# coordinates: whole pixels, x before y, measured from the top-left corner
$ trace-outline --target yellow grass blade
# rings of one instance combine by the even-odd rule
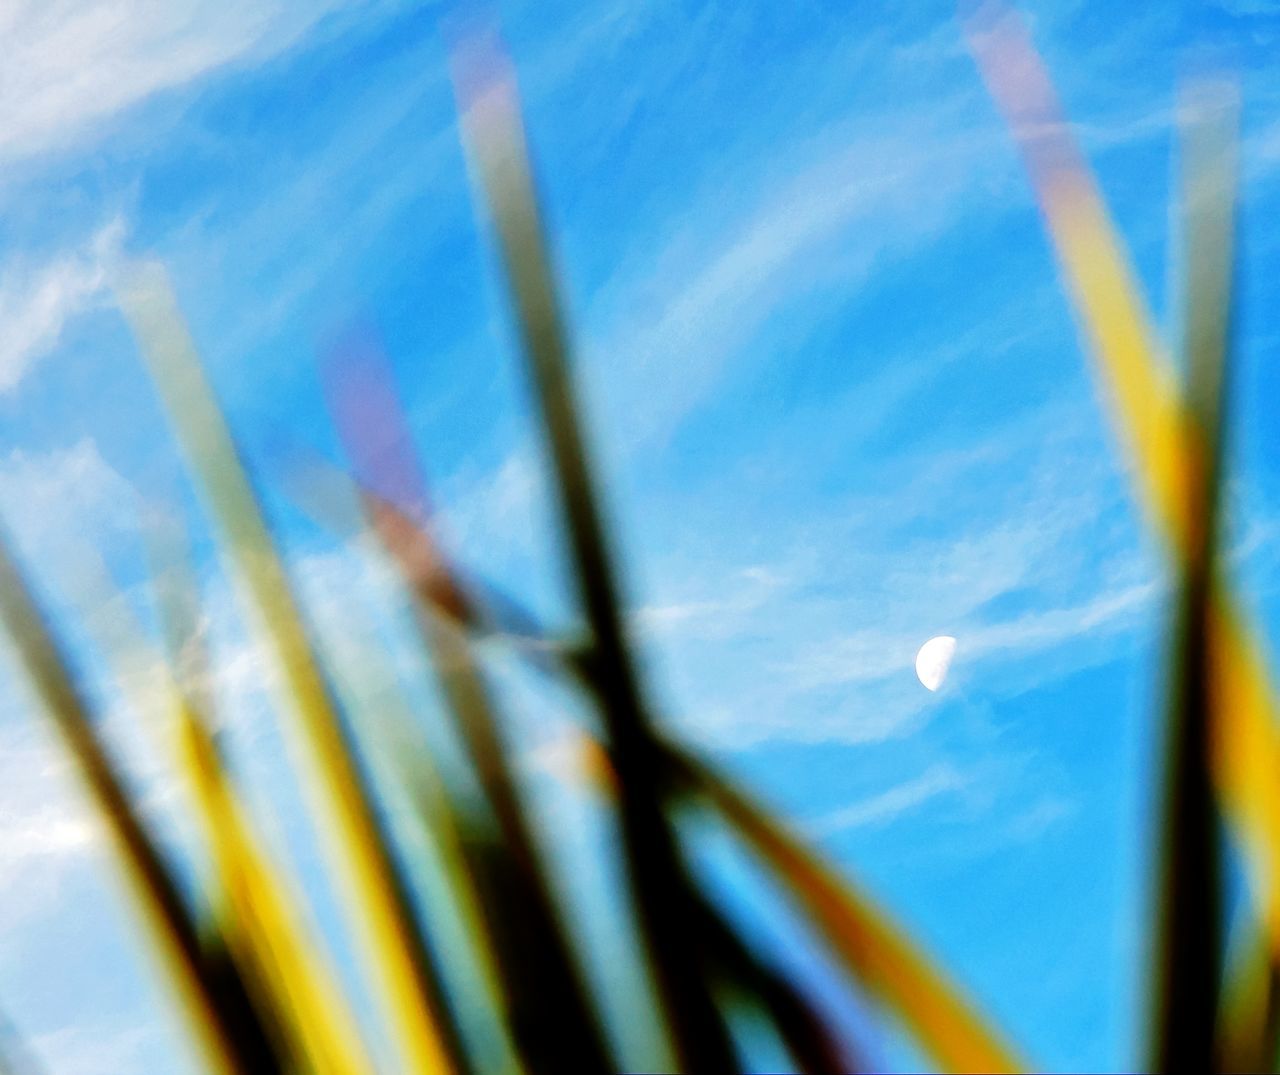
[[[1095,360],[1093,368],[1110,403],[1113,420],[1133,460],[1140,501],[1175,562],[1186,552],[1192,531],[1186,476],[1202,465],[1203,450],[1188,420],[1169,366],[1153,344],[1147,315],[1094,181],[1071,138],[1045,71],[1024,31],[1008,14],[972,28],[973,49],[986,79],[1024,153],[1058,257]],[[1256,630],[1246,623],[1222,577],[1215,578],[1207,635],[1210,692],[1216,717],[1211,733],[1213,778],[1226,812],[1249,857],[1253,894],[1275,953],[1280,954],[1280,737],[1277,733],[1275,695]]]
[[[1214,713],[1208,689],[1206,644],[1211,586],[1218,553],[1222,492],[1222,450],[1229,422],[1230,306],[1233,263],[1237,95],[1229,86],[1200,83],[1184,99],[1180,112],[1183,307],[1186,368],[1185,408],[1201,449],[1201,464],[1184,477],[1190,524],[1178,566],[1167,679],[1170,689],[1163,799],[1164,818],[1158,894],[1154,1001],[1151,1026],[1152,1067],[1157,1070],[1210,1069],[1214,1062],[1222,976],[1222,864],[1219,817],[1210,770],[1210,731]]]
[[[296,903],[256,842],[217,753],[196,695],[205,693],[190,682],[208,672],[202,660],[180,682],[153,650],[129,603],[114,590],[106,566],[95,550],[87,545],[78,549],[70,586],[89,637],[111,667],[120,686],[140,714],[150,718],[157,738],[185,778],[212,852],[221,899],[220,922],[236,962],[255,976],[250,984],[268,989],[267,1004],[296,1057],[304,1057],[315,1073],[359,1073],[373,1070],[360,1046],[354,1019],[337,991],[334,978],[303,934]],[[182,619],[194,615],[194,593],[188,580],[174,580],[172,569],[160,582],[183,584],[161,586],[161,621],[173,666],[192,656],[195,625],[180,626]],[[153,511],[149,536],[163,524]],[[150,689],[145,698],[140,683]]]
[[[988,84],[1022,148],[1068,286],[1097,361],[1095,370],[1116,417],[1120,436],[1135,462],[1134,474],[1144,503],[1155,515],[1163,538],[1180,549],[1188,525],[1184,457],[1191,443],[1174,373],[1153,343],[1147,315],[1092,176],[1069,135],[1047,75],[1024,32],[1009,12],[987,22],[971,24],[971,44]]]
[[[353,1075],[374,1070],[359,1038],[355,1019],[338,989],[335,978],[305,934],[297,902],[258,843],[227,774],[207,721],[209,664],[197,622],[198,586],[191,574],[186,530],[176,515],[152,510],[145,530],[158,588],[159,618],[174,675],[159,661],[159,693],[170,720],[180,770],[186,773],[215,863],[228,939],[240,961],[254,971],[281,1016],[294,1050],[317,1075]],[[141,653],[145,648],[138,625],[127,615],[116,617],[101,643],[108,653],[112,645],[133,643]]]
[[[471,981],[460,988],[468,989],[469,1005],[484,1009],[484,1056],[477,1056],[485,1070],[519,1075],[523,1070],[511,1038],[512,1013],[506,1003],[500,971],[496,962],[491,932],[485,920],[475,878],[468,867],[457,810],[445,790],[443,780],[420,734],[420,721],[393,670],[386,650],[361,637],[359,631],[348,631],[340,638],[321,632],[340,697],[348,708],[367,716],[371,733],[368,743],[375,772],[387,780],[392,798],[392,811],[418,822],[418,835],[428,840],[435,853],[437,876],[455,914],[465,945],[463,956]],[[431,872],[420,845],[417,861],[424,875]]]
[[[9,633],[37,693],[57,728],[116,846],[128,885],[138,904],[148,932],[155,943],[184,1012],[212,1069],[225,1072],[243,1071],[237,1044],[230,1036],[206,975],[195,924],[188,914],[175,885],[131,805],[114,766],[94,729],[90,713],[54,640],[5,541],[0,538],[0,619]]]
[[[454,584],[431,533],[426,475],[413,448],[408,419],[396,392],[389,363],[370,331],[351,333],[329,356],[323,368],[328,405],[345,450],[365,482],[388,481],[404,502],[397,511],[378,496],[363,499],[368,520],[413,601],[416,626],[448,713],[502,837],[504,863],[511,868],[503,883],[503,898],[518,906],[527,926],[503,945],[513,1006],[521,1012],[515,1036],[531,1067],[546,1070],[610,1071],[615,1068],[556,903],[512,761],[496,706],[468,633],[453,622],[466,614],[468,602]],[[450,609],[447,618],[436,613],[440,605]]]
[[[295,1050],[318,1075],[357,1075],[374,1069],[360,1044],[353,1016],[339,995],[334,979],[300,931],[297,915],[280,882],[253,837],[221,765],[214,742],[195,713],[187,712],[181,725],[183,742],[208,838],[218,866],[219,881],[227,907],[229,940],[267,985],[285,1015]]]
[[[841,879],[837,872],[751,801],[702,764],[664,740],[664,750],[678,780],[704,792],[725,818],[776,872],[831,943],[841,965],[858,982],[873,987],[918,1036],[925,1048],[948,1070],[1022,1071],[1022,1067],[1009,1047],[983,1022],[979,1014],[887,917]],[[599,740],[585,733],[581,737],[580,776],[614,796],[619,789],[608,751]],[[507,636],[501,625],[491,625],[466,601],[466,589],[458,585],[446,560],[437,555],[430,558],[449,583],[440,591],[463,598],[461,623],[482,635]],[[514,614],[521,637],[533,640],[542,636],[535,619],[504,595],[496,595],[495,605]],[[540,646],[537,654],[559,656],[562,673],[590,689],[583,666],[555,647]],[[333,491],[318,498],[318,514],[330,520],[335,513],[323,505],[337,497]],[[339,472],[323,471],[340,488],[354,481]],[[438,608],[442,618],[456,615],[454,600]],[[349,534],[356,529],[348,518],[341,530]]]
[[[378,733],[371,744],[406,802],[414,803],[426,822],[450,885],[463,930],[472,942],[476,975],[485,999],[511,1026],[512,1010],[506,998],[507,986],[497,967],[493,924],[488,922],[479,897],[477,879],[466,865],[454,810],[441,791],[440,778],[416,736],[409,734],[416,719],[388,664],[386,653],[347,634],[342,640],[343,657],[333,648],[334,679],[345,700],[377,721]],[[416,557],[412,548],[431,542],[431,535],[409,516],[364,486],[338,465],[297,449],[281,468],[278,480],[295,505],[317,524],[341,542],[384,565],[391,578],[402,578],[407,568],[403,553],[416,563],[410,587],[397,584],[397,599],[408,599],[416,616],[428,614],[416,604],[424,601],[440,632],[473,631],[479,638],[513,640],[524,656],[536,650],[535,660],[545,657],[549,649],[527,624],[521,623],[522,634],[517,638],[504,632],[499,637],[481,628],[467,587],[461,585],[439,551],[433,548],[423,557]],[[394,527],[398,536],[389,544],[383,526]],[[372,512],[381,520],[377,529],[368,520]],[[547,672],[544,658],[537,667]]]
[[[368,973],[378,987],[406,1071],[440,1073],[453,1071],[458,1061],[456,1043],[438,979],[408,903],[406,888],[379,826],[369,790],[357,766],[298,613],[291,590],[230,435],[208,385],[164,270],[154,264],[141,271],[121,298],[179,441],[199,482],[284,675],[295,731],[310,761],[326,847],[345,886],[348,912],[361,939]]]
[[[656,783],[654,733],[626,633],[615,569],[581,425],[570,369],[570,339],[560,308],[558,286],[539,212],[512,68],[493,31],[469,36],[454,52],[454,84],[476,201],[493,223],[551,464],[578,600],[588,628],[594,700],[615,752],[619,790],[618,809],[626,867],[636,918],[663,1015],[682,1067],[700,1072],[731,1071],[740,1067],[735,1044],[706,979],[704,949],[695,926],[695,893],[689,865]]]
[[[889,918],[752,800],[701,762],[670,744],[666,750],[677,778],[703,795],[769,867],[820,931],[840,965],[859,983],[874,992],[904,1021],[927,1051],[948,1071],[1014,1072],[1024,1069],[1011,1048],[990,1029],[977,1011]]]

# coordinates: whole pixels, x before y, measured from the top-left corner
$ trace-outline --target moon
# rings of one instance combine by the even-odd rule
[[[957,643],[954,637],[944,635],[932,638],[923,644],[915,659],[915,671],[922,685],[930,691],[936,691],[943,685],[955,652]]]

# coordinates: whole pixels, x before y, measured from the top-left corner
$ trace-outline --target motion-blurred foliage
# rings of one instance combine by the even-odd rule
[[[353,623],[341,660],[305,604],[204,373],[163,269],[142,264],[121,285],[119,298],[288,703],[283,715],[379,1019],[369,1028],[313,932],[305,899],[272,856],[218,745],[219,708],[187,524],[176,505],[148,504],[142,514],[163,648],[144,680],[128,673],[149,643],[129,614],[86,620],[101,656],[139,697],[187,790],[203,853],[199,863],[174,863],[140,807],[103,735],[93,699],[24,566],[0,543],[0,613],[43,705],[107,825],[143,925],[209,1067],[227,1071],[369,1072],[388,1053],[397,1071],[464,1072],[497,1065],[513,1071],[615,1070],[627,1064],[593,983],[601,978],[559,893],[574,884],[548,852],[558,839],[533,810],[488,664],[498,648],[578,694],[587,714],[567,778],[582,783],[611,816],[646,988],[627,999],[655,1029],[645,1063],[711,1073],[750,1066],[743,1027],[767,1028],[798,1070],[836,1072],[875,1064],[875,1056],[831,1016],[823,990],[732,918],[690,852],[695,827],[713,825],[729,835],[772,883],[759,889],[806,923],[819,954],[944,1069],[995,1071],[1021,1067],[1018,1055],[953,982],[868,896],[741,789],[670,736],[642,683],[621,608],[619,579],[573,392],[570,345],[537,206],[512,73],[491,29],[456,34],[454,81],[477,201],[494,232],[541,426],[584,632],[562,635],[446,557],[434,535],[427,482],[374,330],[354,329],[324,355],[321,375],[346,462],[292,461],[289,494],[335,536],[386,569],[412,613],[419,671],[434,680],[458,758],[434,757],[412,698],[397,692],[389,658]],[[1177,590],[1169,631],[1164,851],[1153,923],[1152,1066],[1271,1069],[1276,1055],[1276,978],[1280,945],[1280,743],[1264,657],[1216,565],[1220,456],[1228,395],[1235,166],[1234,98],[1229,85],[1203,85],[1188,97],[1183,143],[1184,385],[1158,352],[1146,311],[1098,193],[1027,39],[1012,16],[987,4],[966,20],[976,58],[1025,155],[1101,387],[1151,521],[1164,540]],[[1256,929],[1225,955],[1221,863],[1230,853],[1249,863]],[[105,564],[85,569],[84,607],[101,607],[113,597]]]

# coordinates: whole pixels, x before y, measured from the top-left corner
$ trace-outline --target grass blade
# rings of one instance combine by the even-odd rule
[[[304,1061],[315,1073],[366,1072],[373,1068],[359,1045],[354,1019],[344,1005],[333,978],[302,931],[296,902],[256,841],[209,731],[209,670],[199,635],[194,582],[181,576],[174,554],[170,520],[151,508],[146,530],[156,564],[169,563],[168,570],[157,571],[160,621],[169,659],[157,661],[130,604],[114,593],[108,570],[95,549],[79,548],[73,584],[81,621],[137,712],[152,718],[157,738],[186,780],[215,865],[215,917],[228,954],[245,980],[246,991],[294,1066]],[[144,680],[150,693],[143,698],[137,684]]]
[[[984,77],[1022,149],[1064,274],[1095,360],[1092,367],[1112,408],[1113,420],[1134,464],[1139,499],[1176,565],[1186,553],[1192,534],[1187,478],[1204,466],[1204,448],[1179,396],[1171,371],[1152,345],[1148,319],[1095,183],[1068,132],[1049,80],[1024,30],[998,5],[988,4],[984,10],[998,12],[971,23],[971,43]],[[1256,629],[1245,621],[1225,581],[1215,578],[1208,600],[1207,654],[1209,690],[1213,700],[1211,764],[1218,795],[1249,860],[1253,897],[1274,952],[1280,956],[1280,741],[1275,694]]]
[[[198,480],[284,675],[297,732],[311,762],[335,868],[346,885],[348,913],[363,940],[367,971],[378,988],[406,1070],[436,1073],[466,1070],[460,1042],[430,949],[415,918],[406,885],[377,818],[372,793],[358,765],[301,620],[292,592],[233,442],[207,383],[164,272],[154,265],[139,274],[121,298],[177,436]]]
[[[593,688],[616,760],[619,790],[619,815],[634,902],[649,960],[682,1066],[701,1072],[732,1071],[738,1066],[727,1028],[706,983],[691,880],[672,826],[660,800],[660,761],[626,640],[614,574],[580,429],[568,368],[568,342],[536,204],[513,78],[493,36],[471,38],[455,55],[455,79],[468,151],[481,199],[495,226],[555,476],[580,601],[589,627]]]
[[[809,999],[787,976],[755,953],[704,898],[699,898],[700,922],[713,963],[722,968],[731,985],[745,985],[750,999],[754,1000],[774,1026],[799,1071],[815,1075],[828,1075],[867,1070],[844,1049],[826,1021]]]
[[[988,1027],[978,1013],[891,921],[749,798],[687,752],[669,744],[666,754],[676,780],[705,797],[786,887],[824,937],[833,955],[854,980],[879,995],[915,1034],[922,1046],[948,1071],[1014,1072],[1023,1069],[1010,1048]]]
[[[4,539],[0,537],[0,615],[36,691],[74,761],[118,851],[128,883],[139,904],[148,932],[154,939],[203,1052],[214,1069],[230,1072],[268,1072],[285,1070],[267,1032],[254,1014],[239,978],[221,958],[217,941],[211,946],[204,938],[163,858],[131,804],[117,770],[94,727],[87,702],[80,696],[72,673]]]
[[[451,716],[501,832],[509,867],[498,890],[522,925],[518,931],[507,930],[509,958],[516,960],[508,977],[516,1036],[533,1070],[612,1071],[614,1066],[563,928],[510,763],[492,701],[465,632],[455,624],[467,606],[429,533],[426,481],[411,445],[411,435],[384,357],[368,335],[350,336],[330,357],[325,367],[328,400],[343,442],[365,484],[390,481],[401,499],[400,511],[389,511],[383,497],[365,497],[365,507],[372,527],[413,597],[417,623]],[[449,608],[446,617],[436,612],[440,604]]]
[[[180,767],[189,779],[214,863],[228,939],[239,963],[249,968],[279,1013],[295,1057],[304,1058],[308,1069],[320,1075],[349,1075],[374,1070],[361,1042],[354,1017],[337,987],[336,979],[304,932],[298,903],[258,842],[231,781],[209,725],[209,663],[198,621],[198,587],[191,573],[185,530],[174,515],[152,511],[146,531],[157,582],[159,618],[168,653],[169,668],[178,670],[175,676],[166,676],[162,691],[176,723]],[[123,633],[119,618],[114,626],[117,637]]]
[[[838,876],[836,871],[746,796],[664,739],[666,761],[686,786],[702,790],[724,818],[769,865],[828,939],[839,962],[856,983],[869,984],[919,1036],[922,1045],[948,1070],[1016,1071],[1022,1068],[1014,1054],[938,969],[906,939],[904,933]],[[534,656],[534,667],[545,672],[553,658],[558,672],[590,692],[590,671],[566,648],[538,641],[548,636],[529,612],[491,586],[485,588],[483,606],[471,601],[466,588],[451,573],[441,591],[457,596],[440,612],[458,611],[462,623],[485,638],[521,638],[520,653]],[[592,780],[617,790],[615,765],[597,740],[584,736],[585,758]],[[317,515],[334,523],[334,495],[351,479],[338,470],[326,469],[317,473],[329,495],[308,497]],[[447,561],[437,551],[430,560],[448,573]],[[725,943],[741,944],[730,933],[728,942],[711,938],[723,954]],[[724,925],[701,923],[704,936]],[[699,897],[699,913],[714,914]],[[342,530],[349,534],[353,529],[348,519]],[[489,617],[499,609],[497,622]]]
[[[1276,1043],[1280,1040],[1280,991],[1275,962],[1265,936],[1255,928],[1239,946],[1232,961],[1219,1015],[1213,1070],[1230,1073],[1275,1071],[1280,1060]]]
[[[1213,1065],[1222,963],[1220,920],[1222,913],[1219,825],[1210,772],[1212,701],[1208,688],[1207,640],[1210,595],[1217,557],[1217,535],[1221,504],[1221,462],[1233,233],[1235,136],[1233,94],[1211,103],[1203,86],[1184,109],[1183,173],[1186,346],[1188,359],[1187,409],[1204,454],[1185,479],[1189,527],[1179,567],[1166,772],[1164,839],[1152,1065],[1163,1072],[1190,1066],[1208,1071]]]

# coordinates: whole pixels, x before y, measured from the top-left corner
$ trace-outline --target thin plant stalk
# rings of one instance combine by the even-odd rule
[[[268,1033],[255,1014],[240,979],[223,960],[216,942],[211,945],[184,899],[171,872],[131,802],[117,768],[94,725],[90,707],[77,688],[75,678],[4,538],[0,538],[0,615],[36,691],[76,766],[117,850],[129,888],[137,899],[143,920],[158,949],[204,1056],[216,1071],[246,1073],[284,1071],[284,1067]]]
[[[837,870],[702,760],[696,761],[666,736],[660,740],[667,780],[700,794],[754,851],[830,944],[830,952],[855,985],[869,985],[916,1034],[922,1047],[946,1070],[1018,1071],[1024,1067],[1011,1048],[943,972],[908,940],[903,930],[840,876]],[[470,578],[463,584],[438,549],[420,560],[437,565],[433,593],[448,596],[437,605],[437,614],[485,639],[515,642],[515,649],[538,672],[554,672],[590,692],[592,675],[574,647],[557,642],[529,611],[492,585]],[[358,537],[356,523],[337,506],[358,483],[343,471],[312,460],[309,481],[293,484],[313,517],[354,541]],[[596,740],[584,736],[591,778],[616,789],[616,772],[608,751]],[[375,502],[378,495],[364,488],[362,496]],[[410,528],[414,521],[404,514],[399,524]],[[381,511],[395,512],[395,506],[383,501]],[[418,540],[430,542],[430,534],[423,531]],[[478,601],[470,592],[479,585]]]
[[[457,730],[496,819],[511,867],[502,896],[515,902],[524,925],[507,948],[517,962],[510,973],[511,984],[523,986],[511,996],[517,1040],[534,1070],[612,1071],[615,1067],[568,942],[504,744],[495,708],[466,633],[436,611],[442,578],[435,542],[429,539],[427,483],[411,446],[411,436],[385,359],[368,334],[349,337],[344,348],[334,352],[326,366],[327,397],[344,445],[366,484],[378,476],[395,483],[416,525],[406,526],[403,512],[385,511],[385,499],[365,497],[364,504],[372,529],[399,570],[413,600],[416,624]]]
[[[1188,531],[1179,565],[1173,639],[1162,865],[1152,1063],[1154,1070],[1210,1069],[1214,1064],[1222,971],[1222,871],[1218,813],[1214,799],[1210,762],[1213,703],[1208,680],[1207,637],[1221,510],[1221,469],[1231,294],[1236,145],[1234,92],[1224,84],[1202,85],[1184,104],[1182,189],[1184,233],[1184,345],[1187,355],[1187,408],[1201,452],[1183,483],[1188,501]]]
[[[1176,568],[1188,548],[1193,527],[1186,484],[1203,464],[1204,448],[1168,364],[1155,347],[1147,313],[1095,181],[1068,130],[1049,78],[1024,29],[1002,4],[988,2],[970,22],[970,42],[981,71],[1022,152],[1093,360],[1092,367],[1123,445],[1133,462],[1138,499]],[[1206,639],[1208,688],[1212,696],[1211,765],[1219,800],[1247,857],[1254,903],[1274,952],[1280,957],[1280,711],[1257,630],[1246,619],[1225,579],[1215,575],[1208,599]]]
[[[185,528],[172,516],[152,510],[146,530],[157,582],[159,618],[169,660],[162,690],[177,725],[180,768],[188,775],[213,861],[229,939],[240,962],[252,968],[279,1011],[294,1053],[317,1075],[355,1075],[373,1070],[352,1014],[331,970],[304,931],[299,904],[259,843],[230,778],[209,723],[211,667],[198,620],[198,584],[191,571]]]
[[[440,971],[412,907],[408,888],[377,816],[372,790],[360,768],[297,609],[292,590],[231,437],[205,378],[165,273],[156,264],[141,270],[121,297],[155,383],[170,415],[171,425],[197,478],[284,676],[295,729],[311,763],[317,797],[323,812],[325,845],[345,886],[347,911],[362,941],[366,970],[378,988],[405,1070],[441,1074],[466,1071],[466,1062]]]
[[[646,949],[681,1065],[700,1072],[732,1071],[739,1066],[727,1028],[708,986],[689,871],[661,798],[660,758],[625,635],[616,582],[578,419],[568,367],[568,342],[538,212],[512,76],[493,39],[474,38],[455,55],[455,79],[468,151],[478,193],[494,223],[556,481],[579,599],[587,620],[593,687],[618,767],[619,817],[631,890]]]

